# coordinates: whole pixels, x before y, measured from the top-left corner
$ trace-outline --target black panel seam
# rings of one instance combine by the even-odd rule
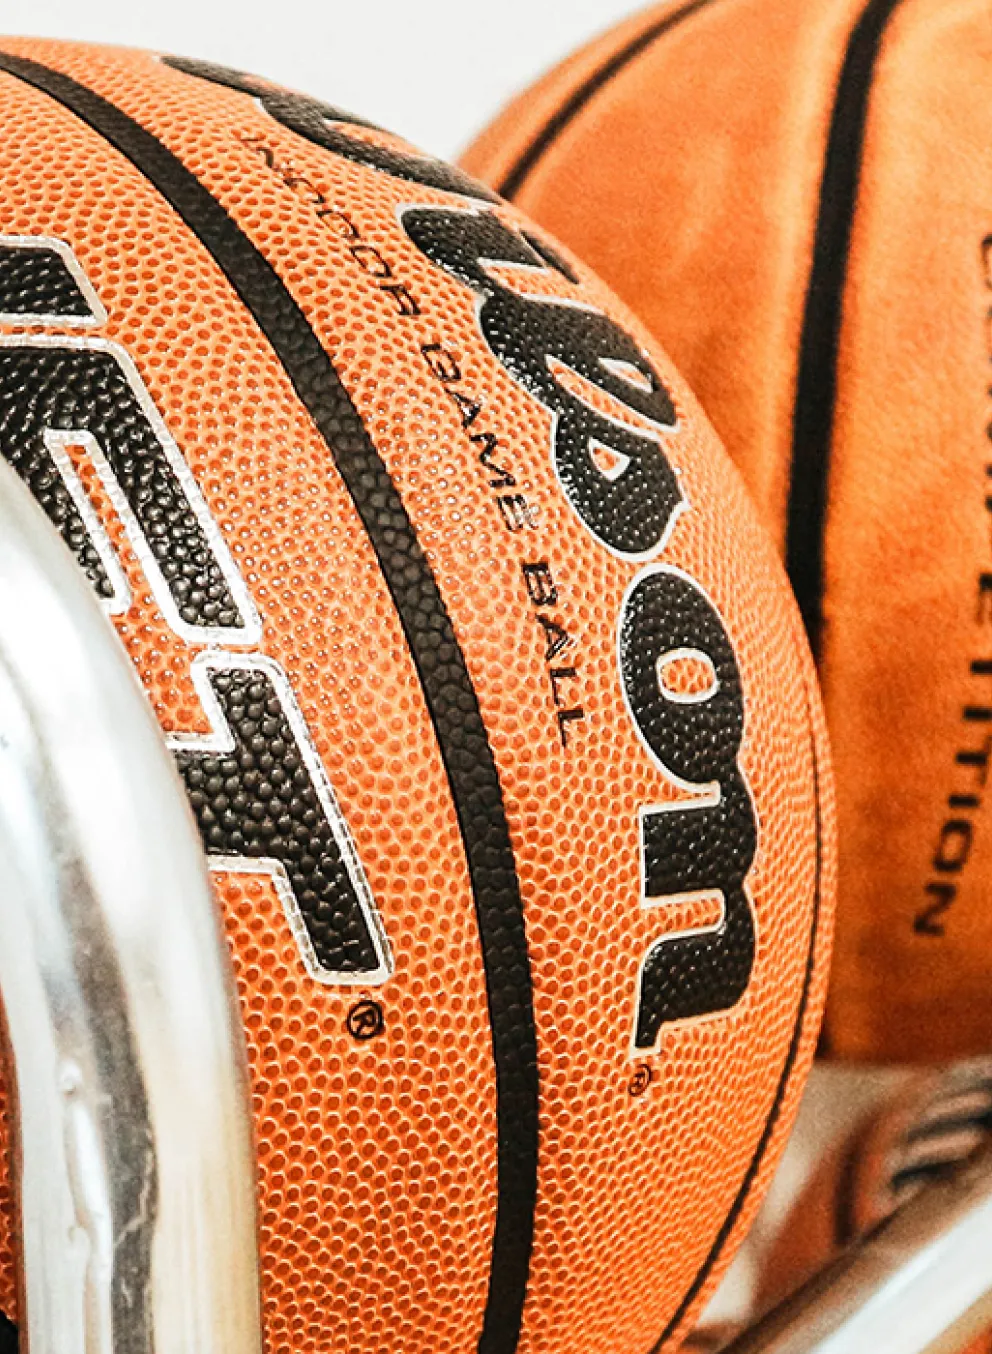
[[[825,538],[831,453],[837,393],[839,349],[850,248],[857,203],[871,89],[885,28],[901,0],[870,0],[851,32],[838,81],[824,160],[811,264],[798,353],[786,533],[786,565],[815,656],[819,660],[823,625]]]
[[[711,5],[714,0],[691,0],[686,5],[660,19],[639,34],[612,56],[579,86],[534,136],[496,188],[505,199],[513,200],[543,155],[591,99],[627,66],[665,34],[699,11]]]

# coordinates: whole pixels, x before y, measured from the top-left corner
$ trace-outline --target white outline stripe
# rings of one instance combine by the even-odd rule
[[[98,599],[108,615],[122,615],[128,611],[132,603],[132,595],[126,574],[109,534],[104,526],[74,463],[67,451],[68,446],[82,446],[92,458],[90,443],[96,442],[90,433],[45,429],[44,443],[80,516],[91,544],[100,561],[112,589],[111,598],[98,595]]]

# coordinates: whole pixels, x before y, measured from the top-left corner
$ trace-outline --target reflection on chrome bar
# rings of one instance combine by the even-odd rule
[[[245,1057],[232,979],[198,840],[179,781],[129,661],[73,559],[13,472],[0,459],[0,981],[16,1075],[19,1119],[21,1224],[26,1310],[20,1313],[33,1354],[255,1354],[260,1340],[253,1159]]]
[[[986,1148],[946,1179],[929,1183],[877,1228],[757,1324],[725,1348],[725,1354],[954,1354],[992,1324],[992,1149]]]

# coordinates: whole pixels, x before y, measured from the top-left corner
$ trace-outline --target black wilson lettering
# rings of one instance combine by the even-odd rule
[[[699,791],[697,798],[640,813],[644,898],[651,901],[694,893],[719,893],[724,908],[718,926],[660,940],[647,954],[641,966],[633,1046],[640,1051],[656,1047],[663,1023],[722,1011],[736,1004],[748,984],[754,961],[754,916],[743,884],[756,851],[757,829],[753,803],[737,762],[743,730],[743,699],[733,646],[714,607],[689,577],[657,565],[641,575],[627,595],[620,623],[620,667],[628,708],[645,744],[662,770]],[[514,272],[530,281],[562,270],[559,261],[488,211],[410,207],[400,216],[405,231],[424,254],[480,297],[479,324],[488,347],[515,380],[553,414],[552,457],[567,499],[593,537],[621,556],[640,558],[661,549],[683,500],[677,478],[654,431],[676,426],[675,408],[660,378],[630,336],[604,314],[552,295],[525,295],[503,279]],[[545,652],[561,742],[568,749],[570,728],[586,718],[584,709],[567,698],[578,671],[566,654],[571,638],[559,620],[543,611],[558,595],[548,562],[525,563],[523,577],[545,637]],[[691,698],[676,698],[661,682],[659,663],[667,655],[684,650],[706,655],[715,673],[713,688]],[[441,355],[432,353],[432,369],[442,371]],[[621,415],[640,415],[640,427]]]
[[[496,194],[456,167],[423,154],[349,136],[343,128],[350,126],[383,132],[377,125],[309,96],[276,87],[257,77],[231,68],[186,58],[166,57],[164,63],[185,73],[249,95],[256,99],[270,116],[289,130],[327,151],[397,178],[484,201],[496,201]]]
[[[578,284],[580,280],[578,275],[570,264],[548,240],[542,238],[535,232],[522,229],[521,234],[526,241],[549,267],[560,273],[571,283]]]
[[[650,948],[642,964],[633,1044],[639,1052],[655,1047],[664,1023],[727,1009],[738,1001],[749,981],[754,959],[754,919],[744,883],[756,849],[756,819],[751,796],[737,763],[744,726],[743,701],[739,673],[731,644],[718,613],[694,581],[674,568],[655,566],[641,573],[627,593],[619,622],[620,671],[627,704],[643,740],[658,763],[698,797],[640,811],[645,905],[682,895],[715,892],[722,894],[722,917],[716,927],[661,939]],[[664,659],[684,652],[706,655],[715,678],[700,694],[675,695],[660,678]]]
[[[412,207],[402,212],[402,224],[413,242],[425,255],[481,297],[479,323],[489,348],[514,379],[554,414],[553,461],[568,500],[591,534],[613,551],[636,558],[651,554],[663,544],[682,500],[678,481],[656,436],[597,409],[562,379],[554,364],[602,393],[609,401],[662,429],[676,426],[675,408],[660,378],[631,337],[606,315],[574,302],[523,296],[497,277],[496,268],[527,269],[531,277],[548,273],[550,265],[520,233],[504,223],[493,212]]]
[[[200,241],[246,307],[311,417],[351,498],[366,537],[377,556],[428,709],[456,811],[473,896],[486,981],[496,1093],[496,1191],[489,1283],[478,1348],[486,1354],[510,1354],[518,1342],[533,1243],[539,1149],[539,1070],[530,963],[518,874],[498,770],[466,659],[439,588],[400,495],[326,349],[277,270],[206,186],[165,144],[115,104],[66,75],[27,58],[0,52],[0,65],[7,73],[52,97],[104,138],[142,173]]]

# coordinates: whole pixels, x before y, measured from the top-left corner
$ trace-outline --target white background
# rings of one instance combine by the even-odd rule
[[[141,46],[235,66],[308,92],[377,122],[444,158],[452,158],[512,94],[591,36],[641,7],[646,0],[310,0],[268,0],[265,6],[233,0],[27,0],[2,15],[5,32]]]

